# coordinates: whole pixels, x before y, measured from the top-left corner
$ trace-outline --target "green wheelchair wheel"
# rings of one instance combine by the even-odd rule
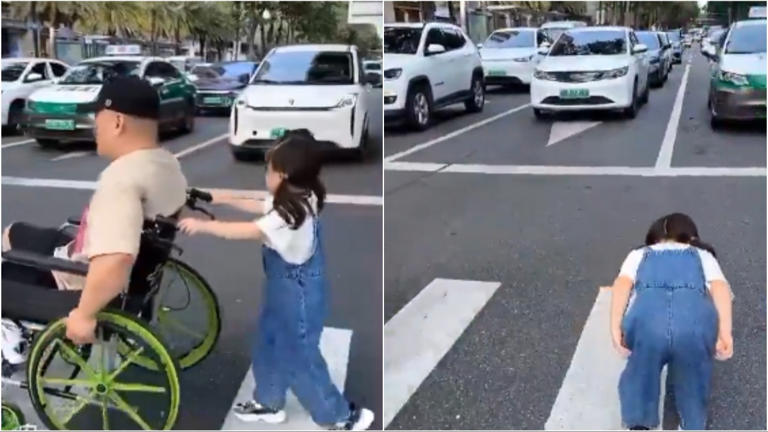
[[[35,339],[27,365],[30,398],[39,417],[49,429],[79,430],[140,429],[167,430],[173,427],[177,418],[180,399],[179,367],[176,360],[146,323],[120,311],[108,311],[98,313],[95,344],[77,347],[65,337],[66,327],[65,318],[49,324]],[[156,366],[155,370],[149,370],[137,362],[138,357],[146,359]]]
[[[25,424],[25,420],[23,414],[19,408],[12,404],[8,403],[2,403],[2,430],[18,430]]]

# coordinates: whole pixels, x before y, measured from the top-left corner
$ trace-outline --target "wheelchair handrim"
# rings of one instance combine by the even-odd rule
[[[55,344],[51,349],[72,350],[71,345],[63,339],[66,324],[64,319],[52,323],[37,337],[28,363],[27,376],[29,383],[29,395],[37,412],[49,429],[69,429],[67,425],[86,405],[98,403],[101,407],[103,429],[109,428],[107,398],[114,402],[111,408],[120,410],[142,428],[169,429],[175,424],[180,400],[180,386],[176,361],[168,352],[162,343],[144,323],[121,312],[107,311],[99,314],[97,318],[100,326],[115,332],[128,332],[133,334],[135,339],[140,339],[142,344],[152,349],[163,368],[166,384],[161,393],[167,392],[167,411],[162,411],[161,424],[150,426],[117,392],[151,391],[156,394],[159,387],[132,383],[121,383],[116,381],[125,368],[133,362],[126,360],[126,366],[122,365],[114,371],[100,371],[99,379],[94,376],[87,379],[56,379],[60,385],[64,385],[63,381],[73,381],[75,386],[88,386],[94,388],[88,396],[82,397],[72,394],[79,405],[70,415],[68,419],[62,419],[50,414],[47,409],[48,395],[56,393],[44,388],[44,381],[51,383],[54,379],[48,378],[38,379],[45,371],[41,370],[44,364],[43,357],[50,344]],[[108,387],[115,387],[103,395],[100,403],[91,398],[99,385],[106,382]],[[75,354],[69,353],[70,359],[85,364],[84,370],[88,375],[95,371],[87,365],[87,361]]]
[[[20,429],[23,424],[24,426],[25,420],[23,414],[18,408],[10,404],[4,403],[2,405],[2,430],[16,430]]]

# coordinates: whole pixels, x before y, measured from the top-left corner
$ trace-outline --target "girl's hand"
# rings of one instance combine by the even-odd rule
[[[202,220],[193,218],[185,218],[178,222],[178,228],[185,234],[190,235],[194,235],[205,232],[209,221]]]
[[[620,328],[612,328],[611,333],[612,337],[612,341],[614,348],[623,358],[627,358],[632,352],[625,346],[622,332]]]
[[[715,357],[717,360],[724,361],[730,359],[733,355],[734,351],[733,346],[733,339],[730,333],[724,334],[719,334],[716,344],[716,352]]]

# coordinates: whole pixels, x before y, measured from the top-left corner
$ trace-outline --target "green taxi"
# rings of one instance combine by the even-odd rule
[[[719,126],[723,120],[749,120],[766,118],[766,31],[766,19],[753,19],[734,23],[730,28],[716,52],[711,58],[713,63],[709,95],[709,108],[711,116],[711,124],[713,128]]]
[[[34,92],[28,99],[24,112],[21,128],[27,136],[35,139],[42,147],[50,147],[65,143],[80,141],[93,141],[94,104],[103,83],[113,76],[137,75],[147,80],[158,90],[161,102],[160,111],[160,121],[161,131],[172,129],[190,132],[194,129],[196,88],[179,70],[166,60],[160,58],[133,56],[110,56],[85,60],[72,67],[64,76],[52,85]]]

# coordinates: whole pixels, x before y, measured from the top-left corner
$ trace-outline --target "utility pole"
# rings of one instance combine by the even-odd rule
[[[467,16],[466,13],[466,1],[464,0],[460,0],[459,4],[460,8],[460,26],[464,32],[468,34]]]

